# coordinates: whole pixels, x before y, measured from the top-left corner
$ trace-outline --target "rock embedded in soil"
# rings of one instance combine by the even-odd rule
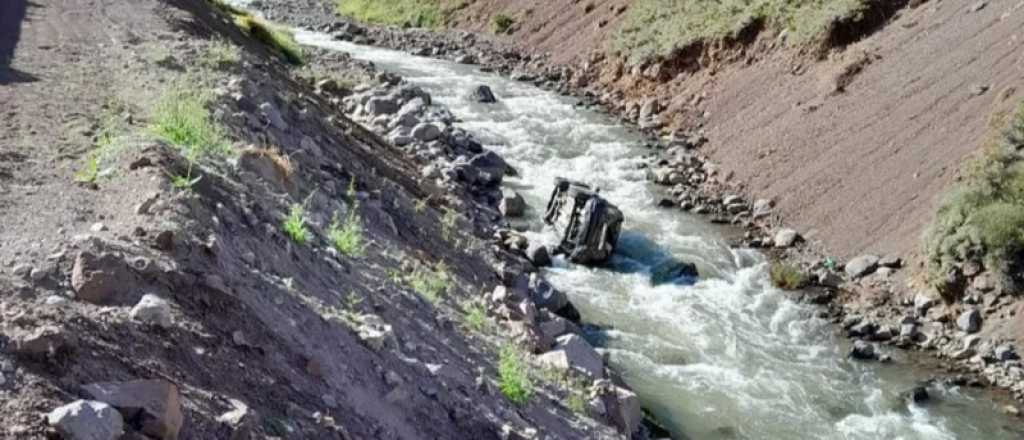
[[[775,247],[784,248],[790,247],[796,243],[799,238],[799,234],[793,229],[781,229],[774,234],[773,242]]]
[[[47,423],[56,429],[62,438],[69,440],[115,440],[121,438],[124,432],[124,425],[123,418],[119,412],[108,404],[102,402],[85,400],[79,400],[59,407],[51,411],[47,416]]]
[[[75,340],[64,328],[51,325],[47,325],[28,330],[14,330],[7,334],[14,353],[23,356],[34,358],[53,356],[71,349],[75,345]]]
[[[556,344],[550,352],[540,355],[537,359],[540,364],[552,368],[562,371],[576,371],[590,377],[599,379],[604,377],[604,366],[602,357],[594,348],[581,337],[574,334],[560,336],[556,340]]]
[[[160,327],[167,328],[172,325],[171,311],[171,307],[169,302],[158,296],[153,294],[146,294],[141,299],[132,309],[130,313],[130,317],[135,320]]]
[[[115,254],[107,253],[96,255],[90,252],[83,251],[77,255],[72,272],[72,286],[78,299],[97,304],[106,304],[111,302],[119,296],[128,292],[132,287],[132,277],[123,258]]]
[[[845,272],[850,278],[855,279],[871,274],[878,268],[879,258],[873,255],[863,255],[848,262],[845,266]]]
[[[110,382],[89,384],[83,387],[83,393],[94,400],[106,403],[116,408],[129,423],[146,435],[161,440],[176,440],[184,422],[181,399],[177,386],[163,379],[154,380],[136,380],[124,382]]]
[[[982,323],[981,311],[972,308],[965,311],[958,317],[956,322],[959,329],[967,333],[975,333],[980,330]]]

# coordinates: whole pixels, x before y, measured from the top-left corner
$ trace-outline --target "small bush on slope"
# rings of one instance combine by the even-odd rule
[[[161,96],[154,109],[150,131],[158,138],[166,141],[188,152],[195,152],[195,156],[204,156],[212,154],[227,154],[231,151],[223,130],[212,118],[207,108],[209,98],[199,93],[188,89],[183,85],[177,85],[170,88]]]
[[[928,259],[928,279],[937,285],[945,280],[946,275],[968,260],[983,263],[988,269],[1008,273],[1024,255],[1024,162],[1021,155],[1024,148],[1024,104],[1021,104],[1009,120],[1006,129],[988,144],[982,155],[969,163],[964,180],[954,187],[941,206],[925,237],[925,252]]]
[[[755,21],[760,19],[768,28],[789,31],[791,42],[806,43],[823,34],[836,19],[861,17],[867,8],[866,0],[647,0],[638,0],[631,6],[620,28],[615,31],[612,40],[612,47],[628,55],[635,60],[668,55],[675,49],[685,47],[699,40],[717,40],[733,36]]]
[[[804,285],[806,279],[803,273],[798,266],[790,263],[782,263],[776,262],[771,264],[769,271],[770,279],[775,287],[785,290],[794,290],[799,288]]]
[[[518,405],[525,404],[533,396],[533,383],[530,377],[528,366],[522,355],[514,345],[509,344],[502,347],[499,353],[498,372],[498,387],[502,394],[510,401]]]

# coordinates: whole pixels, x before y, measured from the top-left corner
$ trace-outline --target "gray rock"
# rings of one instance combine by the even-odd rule
[[[903,264],[903,260],[899,257],[895,255],[889,254],[879,259],[878,265],[886,268],[897,269],[901,268]]]
[[[459,64],[477,64],[477,58],[471,54],[464,54],[457,57],[454,61]]]
[[[49,275],[53,268],[52,266],[43,266],[32,269],[29,275],[30,279],[35,282],[40,282],[46,279]]]
[[[171,309],[170,303],[154,294],[146,294],[141,299],[131,310],[130,317],[134,320],[164,328],[172,326]]]
[[[776,232],[774,236],[773,242],[776,247],[784,248],[789,247],[796,243],[799,238],[799,234],[795,230],[791,229],[783,229]]]
[[[371,116],[388,115],[396,113],[399,109],[397,102],[393,98],[387,97],[373,97],[366,102],[365,109],[366,113]]]
[[[14,353],[23,356],[35,358],[52,356],[70,349],[74,344],[74,338],[64,328],[51,325],[47,325],[27,330],[14,330],[8,336]]]
[[[859,360],[877,360],[877,354],[874,345],[861,340],[856,340],[849,354],[849,357]]]
[[[386,323],[379,316],[373,315],[362,315],[361,322],[357,329],[357,333],[361,340],[370,348],[375,351],[380,351],[387,348],[396,346],[396,342],[393,334],[392,326]]]
[[[557,338],[555,347],[549,352],[539,356],[537,360],[541,365],[563,371],[576,371],[590,377],[599,379],[604,377],[604,366],[602,357],[592,346],[579,336],[571,334]]]
[[[72,272],[72,286],[78,299],[89,302],[100,304],[109,303],[116,299],[119,295],[128,293],[133,287],[132,278],[126,263],[122,257],[114,254],[106,253],[98,256],[88,252],[81,252],[77,255]]]
[[[963,312],[957,319],[957,327],[961,330],[967,333],[975,333],[980,330],[982,323],[982,317],[980,311],[976,309],[970,309]]]
[[[545,245],[535,242],[529,243],[526,252],[526,257],[537,267],[546,267],[551,265],[552,261],[548,249]]]
[[[653,117],[660,113],[662,109],[660,103],[657,99],[649,99],[641,107],[638,115],[639,119],[648,119]]]
[[[514,218],[516,217],[520,217],[525,214],[526,207],[526,203],[523,197],[514,190],[503,188],[502,191],[502,198],[499,205],[500,212],[506,217]]]
[[[851,278],[856,279],[873,273],[878,268],[879,257],[872,255],[863,255],[848,262],[845,266],[845,273]]]
[[[918,316],[925,316],[927,312],[936,302],[934,298],[932,298],[925,294],[921,293],[917,293],[914,298],[914,310],[916,311]]]
[[[993,351],[993,356],[997,361],[1004,362],[1017,359],[1019,358],[1014,348],[1011,344],[1003,344],[996,347]]]
[[[916,386],[908,393],[911,400],[915,403],[921,404],[927,402],[930,398],[929,394],[925,386]]]
[[[408,135],[400,133],[393,133],[389,138],[390,142],[397,147],[401,147],[406,146],[414,142],[414,138]]]
[[[565,318],[555,315],[551,315],[541,321],[538,325],[538,329],[543,338],[554,341],[559,337],[568,334],[575,334],[580,332],[579,328],[574,324]]]
[[[556,312],[566,306],[569,302],[568,297],[562,292],[555,288],[542,277],[535,273],[530,275],[530,297],[538,308],[545,309],[552,312]]]
[[[508,166],[505,160],[493,151],[488,150],[474,156],[469,160],[469,164],[484,173],[488,174],[488,177],[484,179],[486,183],[496,184],[501,182],[508,170]]]
[[[280,112],[272,103],[264,102],[258,107],[271,126],[279,130],[284,131],[288,130],[288,125],[285,121]]]
[[[643,413],[638,396],[633,392],[629,390],[612,384],[610,392],[604,393],[605,398],[603,403],[608,421],[626,435],[627,438],[632,438],[632,434],[638,431],[641,425],[643,418]]]
[[[482,103],[496,103],[497,100],[491,89],[485,85],[480,85],[474,88],[470,96],[472,100]]]
[[[106,403],[114,407],[144,434],[160,440],[176,440],[184,422],[181,397],[176,385],[162,379],[138,380],[122,382],[108,382],[85,385],[82,389],[83,393],[92,399]]]
[[[752,214],[755,219],[765,217],[771,213],[772,207],[772,202],[767,199],[759,199],[754,202]]]
[[[658,264],[651,269],[650,280],[651,285],[655,286],[668,283],[677,282],[687,284],[692,284],[699,275],[696,265],[692,263],[670,258]]]
[[[47,416],[47,423],[58,431],[62,438],[70,440],[117,440],[124,434],[124,423],[123,418],[119,412],[111,406],[103,402],[82,400],[78,400],[52,410]]]
[[[421,123],[413,128],[411,134],[413,138],[425,142],[429,142],[437,139],[441,136],[441,131],[439,127],[432,123]]]
[[[59,295],[48,295],[44,300],[44,304],[51,306],[61,306],[66,304],[70,301],[66,297]]]
[[[28,264],[20,264],[15,266],[14,267],[12,273],[17,277],[21,278],[25,278],[29,277],[32,271],[34,270],[32,265]]]

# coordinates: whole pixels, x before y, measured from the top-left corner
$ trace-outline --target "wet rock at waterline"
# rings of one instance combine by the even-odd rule
[[[878,360],[878,355],[873,344],[860,340],[854,341],[854,343],[849,354],[850,358],[858,360]]]
[[[698,271],[695,264],[674,259],[668,259],[651,268],[650,281],[651,285],[655,286],[668,283],[693,284],[698,276]]]
[[[483,85],[479,85],[473,89],[470,95],[470,99],[476,102],[483,103],[495,103],[498,101],[489,86]]]
[[[557,338],[555,347],[549,352],[539,356],[538,361],[541,365],[558,370],[567,372],[574,371],[584,374],[589,377],[599,379],[604,377],[604,365],[602,357],[592,346],[579,336],[572,334],[568,334]]]
[[[513,218],[523,216],[526,210],[526,203],[523,197],[516,191],[508,189],[502,189],[502,198],[499,204],[499,209],[504,216]]]
[[[569,260],[578,264],[598,264],[608,259],[614,251],[624,217],[617,207],[598,195],[597,191],[585,184],[558,178],[550,199],[544,219],[545,223],[554,226],[561,237],[558,252],[566,255]]]

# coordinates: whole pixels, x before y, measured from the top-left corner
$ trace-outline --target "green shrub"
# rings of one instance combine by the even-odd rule
[[[155,106],[150,131],[158,138],[164,140],[188,152],[194,151],[198,157],[213,154],[228,154],[231,150],[222,128],[212,118],[207,108],[209,98],[180,84],[166,90]]]
[[[360,21],[369,23],[407,27],[437,28],[443,25],[446,13],[441,9],[440,0],[337,0],[337,12],[341,15]]]
[[[499,353],[498,372],[498,387],[501,393],[510,401],[518,405],[522,405],[529,401],[533,394],[533,383],[530,377],[529,368],[521,353],[514,345],[509,344],[502,347]]]
[[[358,205],[352,205],[349,214],[341,222],[336,213],[332,222],[327,231],[327,235],[329,240],[337,251],[343,255],[351,257],[360,257],[364,255],[365,249],[363,234],[363,228],[357,213]]]
[[[485,305],[478,301],[467,301],[462,304],[463,311],[463,320],[464,324],[467,329],[478,333],[482,333],[489,329],[489,322]]]
[[[297,244],[302,245],[306,244],[311,238],[311,234],[306,225],[305,208],[303,204],[296,203],[291,205],[289,213],[283,222],[282,227],[285,233],[291,240]]]
[[[239,15],[235,17],[235,24],[250,36],[266,45],[288,62],[294,65],[299,65],[303,64],[303,58],[302,51],[291,32],[251,15]]]
[[[942,283],[947,274],[964,262],[971,261],[984,263],[989,269],[1004,270],[1010,258],[1017,258],[1024,249],[1024,164],[1018,151],[1024,148],[1024,103],[1010,118],[1004,131],[989,142],[982,154],[968,164],[964,179],[951,190],[944,200],[925,235],[924,246],[928,264],[928,278],[934,283]]]
[[[773,262],[770,267],[769,272],[770,278],[773,285],[778,288],[786,290],[794,290],[803,286],[806,281],[806,277],[800,267],[791,263]]]
[[[635,60],[668,55],[676,49],[685,47],[697,41],[713,41],[735,36],[755,21],[760,21],[770,28],[777,30],[788,30],[791,42],[803,44],[821,36],[835,20],[843,18],[857,19],[863,15],[867,8],[867,0],[638,0],[631,6],[621,26],[615,30],[612,40],[612,47],[628,55]]]
[[[417,267],[407,278],[410,287],[421,296],[428,301],[435,304],[441,300],[441,296],[447,292],[450,286],[450,277],[448,273],[447,267],[443,262],[437,264],[433,269],[422,266]]]
[[[508,33],[510,29],[514,23],[514,20],[510,16],[503,14],[498,14],[493,17],[492,22],[492,30],[497,34],[501,34]]]

